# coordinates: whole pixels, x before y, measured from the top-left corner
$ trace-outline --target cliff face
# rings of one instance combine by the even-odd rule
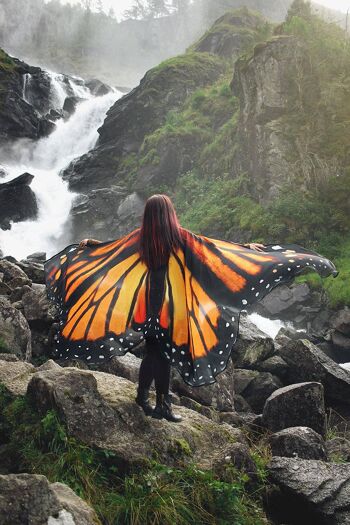
[[[40,114],[39,109],[43,112],[48,111],[49,94],[50,92],[48,79],[45,78],[40,68],[32,67],[16,59],[12,58],[0,48],[0,142],[10,141],[18,138],[25,138],[36,139],[48,133],[50,129],[50,125],[47,119]],[[26,75],[33,75],[33,79],[36,85],[36,95],[34,105],[30,104],[23,98]]]
[[[290,178],[293,172],[293,144],[288,135],[288,129],[285,118],[290,111],[291,104],[290,99],[296,87],[292,79],[298,79],[302,71],[307,69],[308,65],[306,52],[299,40],[293,36],[280,35],[255,48],[253,56],[248,59],[243,58],[236,63],[234,77],[231,85],[233,92],[238,98],[240,102],[240,111],[237,135],[237,140],[239,147],[235,162],[235,171],[247,173],[250,180],[250,186],[251,194],[260,202],[270,201],[279,195],[281,188]],[[316,98],[318,93],[313,93]]]
[[[104,124],[99,130],[100,138],[96,148],[72,164],[64,173],[64,178],[69,181],[70,189],[81,190],[103,188],[116,183],[127,173],[129,167],[122,162],[128,156],[139,153],[141,146],[146,135],[152,132],[164,123],[167,113],[182,106],[187,97],[196,89],[212,84],[224,72],[224,63],[208,54],[191,53],[166,61],[148,72],[136,88],[116,102],[108,112]]]

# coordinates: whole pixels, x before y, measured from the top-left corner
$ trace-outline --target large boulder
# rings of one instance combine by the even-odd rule
[[[27,274],[16,264],[4,258],[5,259],[0,259],[0,273],[2,276],[2,281],[7,287],[8,293],[10,293],[17,288],[21,288],[26,285],[31,285],[31,281]]]
[[[32,326],[36,326],[44,324],[50,324],[55,320],[56,310],[48,299],[47,297],[46,286],[43,284],[33,284],[31,288],[26,290],[21,297],[21,301],[23,305],[24,314],[31,327]]]
[[[126,191],[118,186],[111,185],[111,187],[92,190],[88,193],[81,193],[75,199],[70,213],[71,217],[70,221],[72,241],[77,242],[86,237],[91,237],[91,232],[94,232],[94,237],[101,239],[107,239],[118,238],[125,232],[120,228],[119,223],[116,219],[118,207],[126,196]]]
[[[17,474],[0,475],[0,524],[5,525],[56,525],[97,525],[99,521],[95,511],[66,485],[58,482],[50,483],[44,475],[22,473],[24,474]]]
[[[15,354],[19,357],[23,359],[29,360],[31,356],[31,332],[27,321],[23,314],[11,304],[9,300],[4,296],[0,296],[0,348],[4,351]]]
[[[298,284],[294,283],[291,285],[281,285],[275,288],[259,302],[258,308],[264,315],[274,318],[284,316],[286,311],[293,312],[295,313],[298,307],[310,299],[310,288],[306,283]]]
[[[268,467],[269,479],[282,489],[281,499],[279,507],[281,523],[309,523],[329,525],[350,525],[350,464],[332,464],[317,460],[308,460],[279,457],[273,457]],[[274,501],[275,505],[278,506],[278,501]]]
[[[285,384],[287,378],[288,372],[288,366],[286,362],[280,355],[275,355],[263,361],[255,366],[256,370],[263,372],[268,372],[276,376]]]
[[[52,408],[56,409],[65,422],[68,433],[91,446],[97,446],[114,452],[120,464],[126,466],[142,464],[149,459],[155,458],[165,464],[176,464],[190,460],[201,466],[208,465],[212,454],[212,443],[217,450],[223,450],[228,443],[235,441],[245,442],[242,432],[226,424],[218,424],[198,413],[183,407],[175,408],[184,419],[176,425],[165,420],[156,420],[147,417],[135,402],[136,392],[136,385],[126,379],[109,374],[68,368],[61,369],[36,372],[29,383],[27,392],[37,409],[42,412]]]
[[[272,339],[263,332],[246,316],[240,316],[240,322],[239,335],[232,354],[232,359],[236,367],[241,368],[255,368],[257,364],[272,356],[274,352],[274,344]]]
[[[19,222],[36,218],[38,213],[38,207],[35,194],[29,186],[35,176],[28,173],[25,173],[8,182],[0,184],[0,227],[3,229],[10,229],[10,221]]]
[[[294,457],[305,459],[327,460],[327,455],[324,440],[320,435],[311,428],[298,426],[287,428],[271,435],[269,439],[269,442],[273,456]]]
[[[283,386],[279,378],[274,376],[270,373],[266,372],[259,372],[257,376],[251,381],[241,394],[247,402],[252,408],[255,413],[261,413],[266,401],[272,393]]]
[[[259,372],[254,370],[236,369],[234,371],[234,385],[235,393],[241,396],[256,413],[261,413],[264,406],[265,402],[273,392],[283,386],[281,382],[278,378],[267,372]],[[239,410],[239,404],[237,404],[236,409]]]
[[[309,341],[302,339],[303,340],[291,341],[285,346],[280,349],[281,355],[288,365],[288,377],[291,382],[312,381],[316,381],[322,383],[324,387],[326,399],[333,401],[344,403],[350,403],[350,371],[345,370]]]
[[[287,386],[276,390],[266,401],[263,412],[262,421],[263,425],[273,432],[279,431],[289,427],[302,426],[310,427],[322,436],[325,436],[326,425],[324,399],[324,393],[322,384],[314,382],[308,382]]]

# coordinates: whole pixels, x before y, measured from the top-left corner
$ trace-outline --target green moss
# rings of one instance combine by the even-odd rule
[[[173,450],[177,456],[177,454],[179,454],[183,456],[192,456],[192,452],[191,448],[189,444],[185,439],[174,439]]]
[[[16,64],[11,57],[0,48],[0,71],[2,71],[6,73],[10,73],[15,71],[16,67],[17,67]]]

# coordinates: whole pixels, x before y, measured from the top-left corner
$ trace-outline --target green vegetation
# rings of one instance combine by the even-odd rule
[[[17,67],[15,63],[10,56],[6,53],[0,48],[0,111],[3,104],[4,96],[7,90],[8,83],[11,77],[11,74],[15,72]]]
[[[16,65],[12,58],[0,48],[0,71],[7,72],[13,72],[16,67]]]
[[[266,480],[263,475],[252,486],[247,476],[230,467],[230,482],[220,480],[211,472],[201,470],[189,463],[184,469],[170,468],[151,461],[147,467],[133,471],[124,472],[118,464],[117,458],[113,452],[90,447],[68,435],[56,411],[50,410],[44,415],[39,415],[27,397],[13,398],[0,383],[0,444],[6,447],[6,456],[11,466],[11,472],[24,472],[44,474],[51,482],[60,481],[69,486],[95,509],[102,523],[106,525],[195,525],[200,524],[217,525],[259,525],[267,522],[261,507],[261,497]],[[190,455],[191,451],[187,442],[180,439],[173,446]],[[263,465],[263,459],[254,453],[255,460]]]

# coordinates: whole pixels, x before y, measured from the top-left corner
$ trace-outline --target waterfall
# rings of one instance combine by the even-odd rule
[[[31,103],[28,97],[28,92],[30,84],[31,76],[31,74],[27,73],[23,75],[23,101],[24,99],[27,103],[31,104]]]
[[[78,105],[73,115],[67,120],[57,120],[55,129],[51,135],[36,142],[18,141],[12,151],[11,155],[2,163],[7,175],[0,182],[5,182],[25,172],[30,173],[35,176],[30,188],[35,192],[38,203],[39,212],[37,220],[14,223],[11,230],[5,231],[0,230],[0,246],[5,255],[11,255],[20,259],[36,251],[46,251],[48,257],[54,254],[57,249],[57,239],[61,237],[75,194],[69,191],[67,183],[61,179],[60,173],[74,159],[89,151],[96,143],[98,136],[97,130],[103,123],[106,112],[111,106],[122,94],[116,90],[100,97],[93,97],[89,90],[70,79],[70,85],[74,92],[80,96],[84,95],[85,100]],[[53,80],[54,102],[62,107],[64,100],[62,90],[66,87],[59,76],[48,73]]]
[[[50,91],[52,107],[55,109],[62,109],[67,93],[65,87],[63,83],[63,75],[58,74],[47,70],[47,74],[50,78],[51,92]]]

